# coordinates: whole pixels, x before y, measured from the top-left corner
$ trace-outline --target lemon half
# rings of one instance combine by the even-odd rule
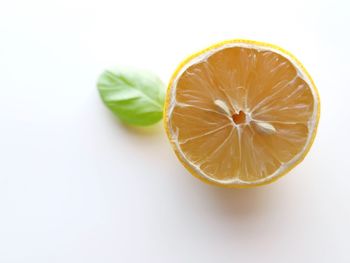
[[[169,139],[178,158],[191,174],[208,183],[229,187],[251,187],[269,183],[284,175],[304,159],[314,140],[320,115],[320,102],[317,89],[311,77],[303,66],[293,55],[279,47],[265,43],[247,40],[229,40],[214,45],[191,56],[181,63],[171,78],[167,91],[164,112],[164,124]]]

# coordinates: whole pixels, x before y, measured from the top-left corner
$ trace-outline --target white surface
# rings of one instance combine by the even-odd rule
[[[12,0],[0,2],[0,262],[42,263],[53,262],[75,263],[112,262],[349,262],[350,211],[349,124],[349,52],[350,40],[348,32],[350,3],[338,1],[214,1],[209,3],[189,1],[67,1],[26,1]],[[201,183],[187,172],[176,159],[160,125],[158,131],[143,133],[122,127],[102,105],[95,88],[96,78],[104,68],[117,64],[135,66],[151,69],[160,74],[166,83],[179,61],[191,53],[223,39],[241,37],[271,42],[280,45],[295,54],[304,64],[315,80],[321,95],[322,110],[318,136],[306,160],[280,181],[268,186],[247,190],[221,189]]]

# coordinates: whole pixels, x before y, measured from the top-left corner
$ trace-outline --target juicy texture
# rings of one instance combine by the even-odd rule
[[[223,183],[228,182],[237,182],[254,183],[281,171],[301,153],[305,148],[315,123],[315,97],[310,87],[298,72],[295,66],[285,57],[273,51],[244,47],[227,47],[207,56],[186,68],[178,78],[174,87],[177,91],[169,96],[175,96],[173,107],[168,117],[168,122],[171,138],[181,152],[185,161],[207,178]]]

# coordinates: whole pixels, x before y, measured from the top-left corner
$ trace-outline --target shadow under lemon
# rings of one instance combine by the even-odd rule
[[[276,188],[270,185],[265,186],[261,186],[256,188],[242,189],[237,189],[233,188],[229,189],[216,187],[211,187],[206,190],[207,194],[210,198],[206,198],[206,201],[211,202],[217,212],[221,214],[230,218],[236,217],[240,217],[244,218],[247,217],[256,216],[262,213],[269,213],[275,206],[274,198],[276,198]],[[281,197],[279,192],[277,196]]]

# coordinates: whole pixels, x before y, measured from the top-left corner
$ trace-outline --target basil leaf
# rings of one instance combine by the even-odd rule
[[[101,97],[105,105],[122,121],[128,124],[144,126],[153,124],[162,119],[165,94],[165,86],[159,78],[150,72],[124,68],[115,68],[117,69],[107,70],[102,73],[98,80],[97,86]]]

